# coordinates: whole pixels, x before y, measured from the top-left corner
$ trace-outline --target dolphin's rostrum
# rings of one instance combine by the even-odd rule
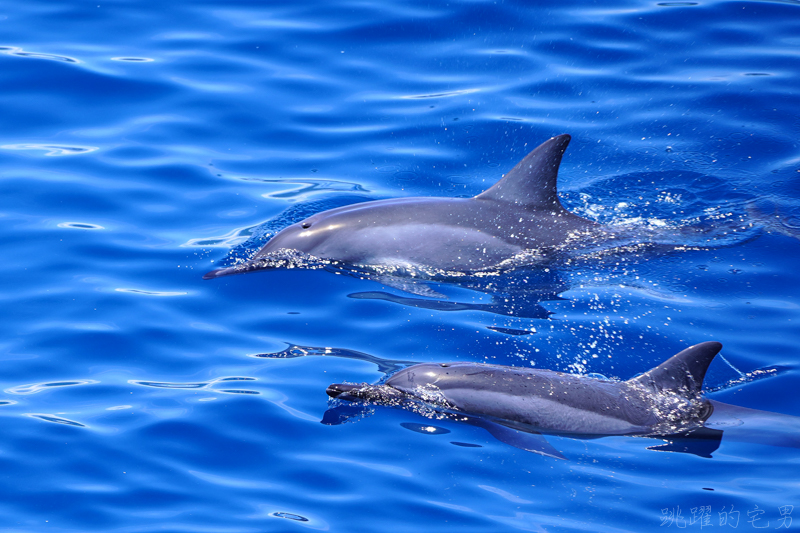
[[[561,205],[557,192],[558,169],[571,136],[564,134],[549,139],[531,152],[491,188],[472,198],[419,197],[379,200],[329,210],[312,216],[284,229],[275,236],[250,260],[241,264],[207,273],[205,279],[275,267],[270,256],[291,250],[324,260],[356,265],[422,268],[448,272],[474,272],[498,267],[523,252],[532,250],[544,255],[567,244],[589,243],[606,234],[600,225],[575,215]]]
[[[565,458],[541,436],[539,432],[583,438],[617,435],[645,436],[665,439],[670,442],[652,449],[687,452],[707,457],[716,449],[723,432],[715,428],[741,424],[740,419],[757,413],[767,418],[779,415],[741,408],[702,398],[701,389],[707,368],[723,345],[717,342],[705,342],[686,349],[644,374],[626,381],[612,381],[546,370],[473,363],[418,364],[401,370],[379,385],[332,384],[327,390],[328,395],[341,400],[369,402],[404,407],[423,405],[456,420],[483,427],[499,440],[525,450],[559,458]],[[787,439],[775,439],[775,444],[799,447],[800,440],[796,434]],[[719,424],[708,421],[716,411],[728,418]],[[798,418],[784,416],[796,429]]]

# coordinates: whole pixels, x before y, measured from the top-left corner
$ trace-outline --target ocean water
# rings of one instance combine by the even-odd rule
[[[725,345],[705,380],[710,399],[800,417],[800,97],[800,1],[661,2],[638,0],[535,2],[494,1],[166,2],[27,0],[0,7],[0,215],[3,262],[0,352],[0,531],[236,531],[610,531],[800,529],[799,451],[767,437],[763,443],[723,441],[711,458],[648,449],[662,442],[641,437],[547,438],[568,460],[545,457],[508,446],[476,427],[384,407],[320,423],[335,403],[324,392],[331,382],[376,382],[399,362],[476,361],[630,378],[692,344],[715,339]],[[560,132],[573,135],[560,172],[560,198],[569,209],[586,218],[651,234],[664,231],[678,248],[666,253],[644,250],[505,274],[488,286],[435,282],[405,287],[341,271],[289,269],[203,281],[204,272],[250,256],[276,231],[315,212],[366,200],[414,196],[470,197],[486,189],[536,145]]]

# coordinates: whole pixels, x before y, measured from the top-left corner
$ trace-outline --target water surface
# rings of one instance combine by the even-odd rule
[[[800,225],[800,6],[796,1],[570,1],[549,5],[507,1],[254,3],[248,2],[46,2],[31,0],[1,10],[0,214],[5,265],[0,370],[2,530],[7,531],[421,531],[642,531],[682,527],[799,527],[786,506],[800,506],[797,449],[725,441],[711,459],[647,449],[658,441],[620,437],[588,440],[549,438],[569,461],[542,457],[501,444],[481,429],[385,408],[334,426],[320,423],[330,404],[324,390],[332,382],[375,382],[397,361],[479,361],[630,378],[693,343],[718,339],[725,348],[705,379],[710,398],[799,417]],[[561,201],[576,214],[605,223],[649,229],[708,228],[715,242],[687,234],[687,250],[663,254],[635,253],[505,277],[492,289],[434,283],[427,298],[378,281],[321,270],[285,270],[203,281],[204,272],[250,254],[280,228],[324,209],[380,198],[419,196],[469,197],[486,189],[537,144],[561,132],[573,135],[561,169]]]

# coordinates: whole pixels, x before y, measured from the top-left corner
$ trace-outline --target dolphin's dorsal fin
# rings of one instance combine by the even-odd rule
[[[571,138],[568,134],[562,134],[546,141],[531,152],[523,159],[496,184],[474,198],[511,203],[527,208],[550,208],[563,209],[559,201],[557,193],[557,181],[558,171],[562,157]]]
[[[709,341],[692,346],[678,353],[663,363],[644,374],[630,380],[631,381],[659,391],[668,390],[677,390],[682,389],[689,393],[698,394],[701,390],[705,374],[710,364],[722,347],[720,342]]]

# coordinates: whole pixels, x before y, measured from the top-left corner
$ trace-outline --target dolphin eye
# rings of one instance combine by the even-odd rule
[[[306,222],[302,223],[302,229],[307,229],[311,227],[312,224],[310,222]]]

